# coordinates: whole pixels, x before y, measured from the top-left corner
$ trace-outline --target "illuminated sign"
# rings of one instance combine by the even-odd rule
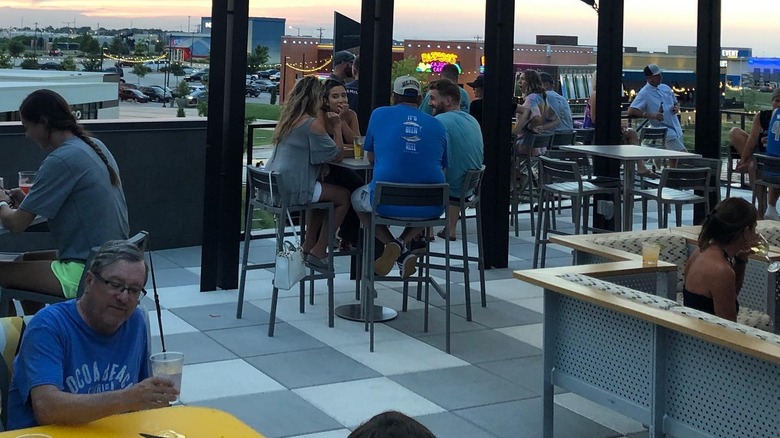
[[[207,21],[204,23],[204,27],[207,29],[211,29],[212,27],[212,23],[211,21]]]
[[[719,64],[720,68],[726,68],[728,65],[728,61],[726,60],[720,60]]]
[[[723,49],[722,51],[722,55],[720,55],[724,58],[735,58],[739,57],[739,52],[738,50],[728,49]]]
[[[450,64],[456,65],[460,74],[462,73],[462,69],[457,63],[458,59],[458,55],[452,53],[436,52],[427,52],[421,54],[421,61],[418,65],[416,70],[419,72],[427,72],[440,73],[445,64]]]

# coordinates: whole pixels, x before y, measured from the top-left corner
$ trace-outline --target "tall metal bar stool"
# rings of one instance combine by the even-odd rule
[[[361,304],[366,318],[366,328],[370,333],[370,351],[374,352],[374,313],[366,310],[374,308],[374,295],[376,294],[374,265],[375,229],[377,225],[425,228],[443,226],[448,236],[449,231],[448,220],[449,214],[447,210],[449,187],[446,183],[436,184],[404,184],[376,181],[370,224],[364,232],[364,238]],[[436,291],[445,301],[446,320],[445,325],[445,352],[450,353],[450,269],[449,265],[450,249],[449,239],[443,239],[445,244],[445,285],[439,285],[430,275],[430,257],[426,254],[418,263],[418,269],[424,270],[424,276],[418,280],[425,282],[424,332],[428,331],[429,286],[433,286]],[[422,207],[442,206],[445,215],[427,219],[410,219],[386,217],[377,213],[377,206]],[[409,281],[401,277],[384,276],[381,281]]]
[[[534,191],[538,189],[538,181],[534,172],[537,167],[538,157],[532,155],[534,149],[547,148],[551,147],[554,134],[549,133],[545,134],[534,134],[526,155],[517,154],[516,148],[513,148],[513,167],[519,175],[525,175],[525,181],[520,181],[513,175],[513,181],[511,216],[513,220],[514,224],[515,237],[519,237],[519,224],[518,220],[519,212],[519,205],[521,198],[526,190],[529,203],[529,213],[531,225],[531,232],[533,235],[534,229]]]
[[[463,261],[463,267],[450,267],[451,271],[464,273],[467,322],[472,320],[469,262],[477,262],[479,271],[481,302],[482,307],[486,307],[486,295],[483,254],[482,226],[480,197],[481,193],[481,183],[485,168],[484,164],[481,168],[467,171],[458,199],[449,198],[449,205],[459,207],[462,248],[462,255],[450,254],[448,258]],[[466,211],[469,207],[475,209],[475,216],[477,231],[477,241],[478,253],[476,257],[469,255],[467,236],[467,220]],[[430,257],[445,258],[445,253],[430,252]],[[446,266],[442,265],[429,264],[431,269],[443,270]],[[403,310],[407,310],[407,293],[404,297]],[[418,301],[420,298],[420,292],[418,288]]]
[[[241,270],[237,308],[237,318],[242,318],[242,314],[247,271],[275,267],[275,261],[263,263],[250,264],[248,260],[251,241],[253,214],[255,208],[272,213],[275,217],[276,223],[276,247],[275,254],[281,250],[284,244],[286,218],[288,213],[304,213],[317,209],[326,210],[328,217],[328,248],[332,249],[334,238],[333,215],[333,202],[320,202],[301,205],[290,205],[289,199],[285,195],[283,175],[271,172],[252,166],[246,166],[249,178],[249,185],[246,196],[249,200],[249,204],[245,224],[245,235],[241,266]],[[305,281],[312,279],[326,279],[328,288],[328,327],[334,327],[334,256],[330,253],[326,270],[309,266],[309,274],[300,281],[299,304],[300,314],[305,312]],[[271,307],[268,332],[269,338],[274,335],[276,314],[279,289],[273,284]]]
[[[767,206],[767,188],[780,189],[780,157],[769,156],[762,154],[754,154],[757,171],[755,184],[758,201],[758,208],[761,215],[765,213]]]
[[[726,187],[726,198],[730,197],[731,187],[732,189],[732,182],[733,174],[735,170],[736,164],[740,161],[741,157],[737,150],[730,144],[726,145],[727,150]],[[740,184],[740,188],[745,186],[745,172],[740,172],[739,175]],[[718,174],[718,178],[720,178],[720,174]]]
[[[667,128],[663,127],[658,127],[644,126],[639,132],[640,145],[655,148],[665,148],[665,141],[667,133]],[[647,160],[646,164],[650,164],[654,170],[660,167],[661,163],[654,160]]]
[[[709,195],[701,196],[695,192],[708,194],[711,177],[711,170],[708,166],[699,168],[667,168],[663,169],[660,181],[657,187],[644,189],[633,189],[632,193],[640,196],[643,210],[643,230],[647,230],[647,207],[648,201],[653,200],[657,202],[658,228],[666,228],[668,224],[668,216],[671,205],[675,205],[676,221],[678,227],[682,225],[682,205],[701,203],[705,204],[705,211],[710,212]]]
[[[541,267],[544,267],[546,258],[546,247],[549,242],[549,234],[566,234],[551,225],[551,214],[554,209],[555,196],[569,196],[572,201],[572,217],[574,224],[574,234],[579,234],[581,229],[587,234],[588,228],[590,197],[600,194],[612,195],[616,222],[620,224],[620,209],[615,207],[620,206],[621,187],[616,184],[601,186],[583,178],[577,161],[558,160],[543,156],[540,159],[540,177],[541,183],[539,208],[533,258],[533,268],[536,269],[539,263],[539,255],[541,251]]]

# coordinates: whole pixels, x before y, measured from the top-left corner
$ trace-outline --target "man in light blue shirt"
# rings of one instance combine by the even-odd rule
[[[669,86],[662,84],[662,70],[655,64],[650,64],[643,69],[648,83],[637,94],[628,111],[628,116],[646,118],[652,127],[667,127],[665,148],[669,150],[682,151],[687,151],[682,139],[682,130],[678,116],[679,106],[675,95]],[[676,160],[669,160],[669,167],[676,167]]]
[[[481,129],[477,120],[466,112],[460,110],[460,99],[459,86],[447,79],[441,79],[431,83],[429,94],[429,105],[436,119],[442,123],[447,132],[447,155],[449,164],[446,175],[446,180],[449,186],[451,200],[459,200],[466,173],[470,170],[475,170],[481,168],[483,161],[483,141]],[[455,240],[459,210],[459,206],[449,206],[449,240]],[[444,238],[443,230],[438,235]],[[465,193],[467,197],[472,193]]]
[[[573,131],[573,123],[571,111],[569,103],[565,98],[555,91],[555,82],[552,76],[548,73],[544,72],[540,72],[541,81],[546,91],[547,104],[551,107],[558,117],[558,121],[554,120],[549,121],[545,120],[542,126],[545,131],[562,132],[569,132]]]
[[[440,75],[442,79],[448,79],[457,85],[458,83],[459,70],[457,66],[452,64],[446,64],[441,70]],[[467,92],[463,88],[458,87],[460,98],[459,106],[461,111],[468,113],[470,106],[470,98]],[[430,97],[430,93],[426,93],[419,107],[419,109],[429,115],[433,115],[432,109],[429,103]]]

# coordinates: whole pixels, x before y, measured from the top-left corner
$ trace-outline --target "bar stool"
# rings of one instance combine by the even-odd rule
[[[533,235],[534,229],[534,195],[535,185],[538,186],[538,182],[533,170],[537,167],[538,157],[532,155],[535,149],[551,147],[554,134],[548,133],[546,134],[534,134],[526,155],[521,155],[513,147],[513,167],[519,175],[525,175],[525,181],[519,182],[517,177],[513,176],[512,205],[511,216],[513,219],[514,225],[515,237],[519,237],[519,224],[518,220],[519,212],[519,204],[522,194],[527,190],[529,205],[529,213],[531,225],[531,232]]]
[[[595,136],[595,128],[574,128],[575,134],[575,142],[584,145],[590,145],[593,143]]]
[[[574,130],[570,131],[553,131],[553,138],[551,146],[554,149],[558,149],[557,146],[568,145],[574,145],[577,134]]]
[[[263,263],[250,264],[248,261],[251,238],[253,215],[255,208],[272,213],[275,217],[276,225],[276,248],[274,255],[281,250],[284,244],[286,218],[288,213],[306,213],[314,209],[326,210],[328,217],[328,248],[332,251],[334,238],[333,215],[333,202],[320,202],[301,205],[290,205],[289,199],[285,195],[283,175],[271,172],[252,166],[246,166],[249,178],[249,186],[246,195],[249,201],[245,225],[245,235],[241,266],[241,271],[236,318],[242,318],[242,314],[247,271],[275,267],[275,261]],[[326,279],[328,288],[328,327],[334,327],[334,257],[332,253],[328,258],[327,268],[323,269],[308,265],[309,273],[299,283],[299,313],[305,313],[305,280]],[[269,338],[274,335],[276,314],[279,289],[273,284],[271,307],[268,332]],[[301,224],[301,233],[305,229]]]
[[[732,185],[732,180],[736,165],[735,166],[735,162],[737,163],[740,161],[741,157],[737,150],[730,144],[727,144],[727,158],[726,181],[727,179],[726,188],[726,198],[730,197],[730,193]],[[745,185],[745,172],[740,172],[740,188]],[[718,174],[719,179],[721,174]]]
[[[770,188],[780,189],[780,177],[776,176],[780,174],[780,157],[769,156],[762,154],[754,154],[757,171],[755,184],[758,201],[758,208],[761,215],[765,213],[767,206],[767,189]]]
[[[544,267],[546,256],[546,247],[549,242],[548,234],[567,234],[550,225],[550,218],[556,196],[569,196],[572,201],[572,216],[574,224],[574,234],[579,234],[581,227],[585,235],[588,230],[588,225],[590,197],[600,194],[613,195],[613,207],[620,205],[621,188],[617,185],[602,186],[586,180],[582,176],[578,162],[553,159],[542,155],[540,159],[540,199],[533,259],[533,268],[536,269],[539,263],[539,255],[541,249],[541,267]],[[616,223],[620,223],[620,210],[614,207]]]
[[[444,226],[446,235],[450,235],[448,222],[449,214],[447,210],[449,187],[446,183],[436,184],[406,184],[377,181],[375,185],[375,189],[369,226],[364,231],[363,263],[361,303],[367,329],[370,334],[370,351],[374,352],[374,314],[367,309],[373,309],[376,290],[374,285],[375,279],[374,265],[375,229],[377,225],[426,228]],[[450,239],[443,239],[445,244],[445,283],[442,287],[430,275],[430,256],[426,253],[418,264],[418,269],[424,270],[424,275],[417,280],[425,283],[424,332],[428,331],[429,286],[433,286],[436,291],[445,301],[446,320],[445,325],[445,352],[450,353],[450,269],[449,265],[450,251]],[[419,207],[441,206],[444,210],[444,216],[427,219],[410,219],[386,217],[377,213],[377,208],[379,206]],[[381,281],[409,281],[401,277],[384,276]]]
[[[665,141],[667,133],[667,128],[663,127],[656,127],[644,126],[639,132],[640,145],[655,148],[665,148]],[[654,170],[660,167],[660,162],[656,163],[655,160],[647,160],[646,164],[650,164]]]
[[[469,262],[477,262],[479,271],[481,302],[482,307],[486,307],[486,294],[483,258],[483,249],[481,207],[480,197],[481,193],[481,183],[485,168],[484,164],[480,169],[468,170],[465,176],[458,200],[449,199],[449,205],[459,207],[462,242],[462,255],[450,254],[448,258],[463,261],[463,267],[450,267],[451,271],[464,273],[467,322],[472,320]],[[475,215],[477,231],[477,238],[478,256],[469,256],[467,236],[467,220],[466,211],[469,207],[475,209]],[[445,258],[445,253],[430,252],[430,257]],[[431,269],[443,270],[446,266],[430,264]],[[404,294],[403,312],[407,310],[407,293]],[[421,292],[418,287],[418,301]]]
[[[632,193],[640,196],[643,210],[643,230],[647,230],[647,205],[649,200],[655,200],[657,204],[658,228],[666,228],[668,224],[668,216],[671,205],[675,205],[677,227],[682,226],[682,205],[701,203],[705,204],[705,211],[710,212],[709,198],[711,170],[708,166],[699,168],[664,168],[657,187],[644,189],[633,189]],[[700,197],[696,192],[708,194]]]

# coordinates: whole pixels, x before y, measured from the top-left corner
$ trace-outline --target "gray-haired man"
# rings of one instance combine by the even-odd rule
[[[145,294],[144,286],[147,278],[147,269],[142,251],[127,241],[110,241],[103,245],[88,268],[83,296],[77,300],[71,300],[49,306],[38,312],[25,331],[19,353],[14,363],[14,374],[9,393],[8,429],[17,429],[46,424],[80,424],[123,412],[169,406],[178,393],[170,379],[149,377],[148,360],[147,330],[142,310],[136,308]]]

